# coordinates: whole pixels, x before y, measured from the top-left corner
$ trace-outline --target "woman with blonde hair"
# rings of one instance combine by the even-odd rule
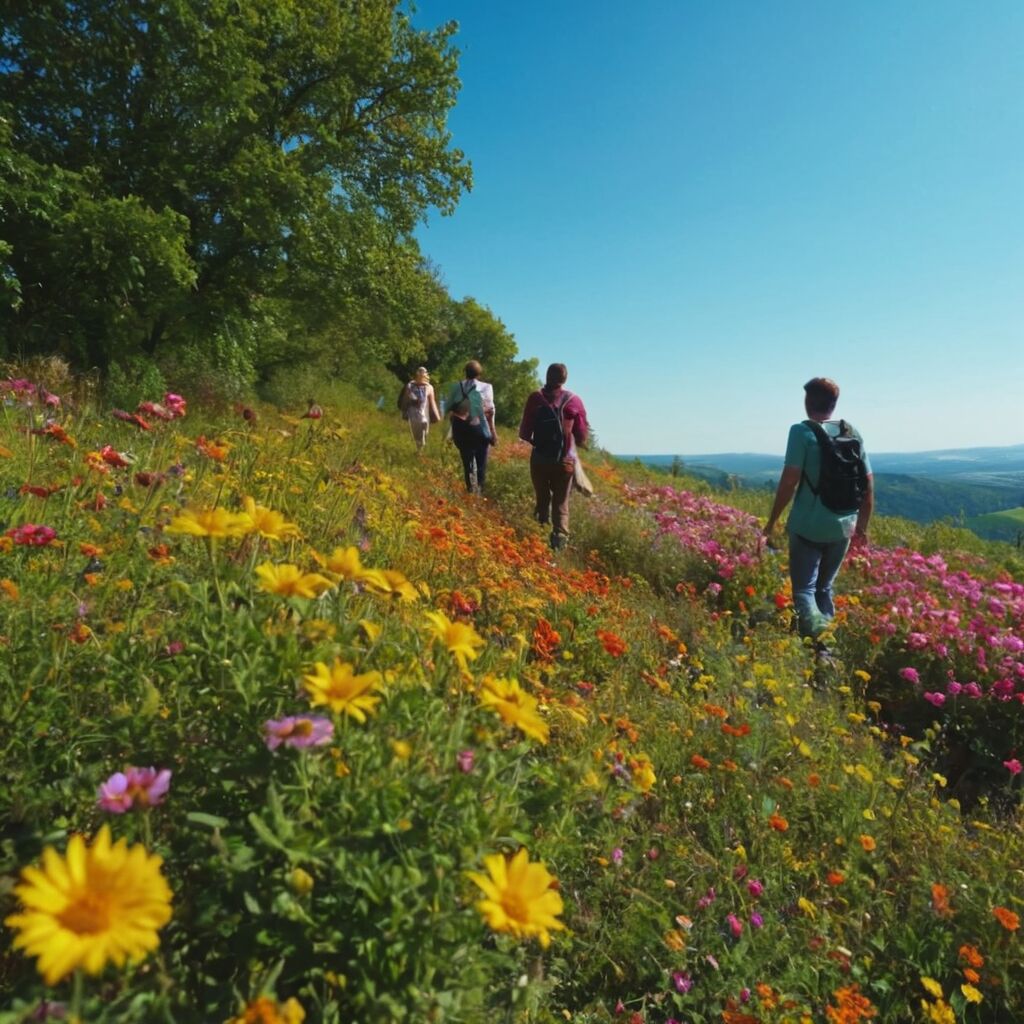
[[[418,452],[423,452],[425,446],[430,424],[439,422],[441,418],[436,401],[435,393],[426,368],[421,366],[416,369],[414,377],[407,383],[402,399],[402,414],[409,424],[411,433]]]

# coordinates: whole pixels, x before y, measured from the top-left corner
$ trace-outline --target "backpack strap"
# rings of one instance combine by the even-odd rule
[[[829,435],[819,422],[810,419],[803,421],[814,433],[820,447],[828,443],[831,439]],[[819,495],[819,489],[814,487],[806,473],[806,469],[802,468],[801,479],[805,482],[812,493],[817,498]],[[844,425],[845,421],[840,420],[841,430]]]

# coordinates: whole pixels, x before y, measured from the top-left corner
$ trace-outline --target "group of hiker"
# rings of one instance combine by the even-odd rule
[[[816,640],[816,652],[827,658],[829,651],[818,638],[827,630],[835,612],[833,592],[835,580],[851,545],[864,542],[874,503],[872,472],[861,434],[844,419],[833,419],[840,387],[830,378],[816,377],[804,384],[806,418],[790,427],[783,469],[763,535],[770,546],[780,517],[793,501],[787,524],[790,580],[799,634]],[[563,363],[549,365],[544,386],[527,397],[517,436],[531,446],[530,474],[536,498],[534,517],[539,524],[551,524],[550,544],[555,551],[564,547],[569,538],[569,501],[574,482],[583,476],[577,448],[585,445],[589,430],[583,401],[564,387],[569,373]],[[461,456],[467,492],[484,493],[489,448],[498,444],[493,387],[482,379],[482,365],[474,359],[465,364],[465,378],[453,384],[444,403],[450,423],[451,438]],[[399,404],[418,450],[423,451],[430,424],[442,421],[442,413],[425,367],[419,367],[400,395]]]
[[[586,445],[589,430],[583,401],[564,387],[569,373],[564,363],[553,363],[547,369],[545,385],[527,397],[517,436],[531,446],[530,472],[536,498],[534,517],[539,524],[552,526],[549,543],[557,551],[567,544],[569,533],[569,500],[573,484],[587,488],[577,448]],[[488,450],[498,444],[493,386],[482,379],[482,365],[475,359],[465,364],[464,378],[451,386],[444,404],[450,423],[451,438],[461,457],[466,490],[471,493],[485,493]],[[424,449],[430,425],[443,419],[427,369],[420,366],[399,395],[399,406],[409,425],[418,452]]]

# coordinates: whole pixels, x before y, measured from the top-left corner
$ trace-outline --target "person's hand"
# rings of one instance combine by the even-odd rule
[[[491,445],[497,447],[499,442],[496,432],[491,434]]]

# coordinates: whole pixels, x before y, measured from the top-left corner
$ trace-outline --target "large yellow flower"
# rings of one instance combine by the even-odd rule
[[[316,662],[313,674],[303,676],[312,705],[327,705],[336,713],[344,713],[361,723],[365,723],[367,715],[375,713],[380,697],[371,695],[383,688],[383,678],[380,672],[374,671],[356,675],[352,665],[336,658],[330,668],[323,662]]]
[[[325,571],[340,578],[355,582],[361,581],[366,571],[361,564],[358,550],[354,545],[346,548],[337,547],[327,558],[314,555],[321,566]]]
[[[432,625],[430,631],[432,636],[441,642],[455,658],[461,669],[465,672],[467,661],[475,660],[479,655],[479,648],[485,647],[485,641],[478,635],[473,627],[459,622],[452,622],[443,612],[426,612],[426,616]]]
[[[414,585],[400,571],[385,569],[368,569],[363,571],[361,579],[368,590],[375,595],[387,597],[405,602],[412,602],[418,600],[419,594]]]
[[[549,725],[539,716],[537,699],[523,690],[517,680],[498,678],[488,676],[483,681],[480,693],[481,705],[499,714],[504,722],[521,730],[524,734],[546,745],[549,737]]]
[[[89,848],[80,834],[72,836],[63,859],[51,846],[44,849],[42,867],[25,867],[15,891],[25,909],[7,918],[5,923],[18,932],[13,945],[38,958],[37,967],[47,985],[53,985],[79,967],[96,975],[111,961],[120,967],[128,960],[140,960],[159,945],[158,931],[171,917],[171,892],[160,871],[162,858],[149,854],[141,844],[129,848],[124,837],[112,845],[109,827],[104,825]]]
[[[268,562],[257,566],[255,571],[260,578],[261,589],[283,596],[292,596],[306,598],[315,598],[335,585],[332,581],[317,573],[305,573],[293,564],[283,564],[277,565]]]
[[[252,523],[251,532],[257,533],[262,537],[272,540],[280,540],[300,535],[298,525],[286,521],[281,513],[256,504],[255,500],[250,497],[244,497],[243,504],[245,511]]]
[[[239,537],[251,532],[253,525],[251,518],[245,513],[233,513],[226,509],[219,507],[205,510],[187,509],[173,519],[166,528],[166,532],[187,534],[195,536],[216,538],[227,537]]]
[[[517,938],[537,937],[544,948],[550,946],[550,930],[562,930],[566,927],[556,918],[563,911],[563,902],[559,894],[551,887],[556,881],[541,861],[531,863],[526,849],[522,847],[513,858],[509,859],[500,854],[485,856],[484,863],[489,875],[469,871],[468,876],[484,893],[486,898],[475,905],[493,930],[512,934]]]

